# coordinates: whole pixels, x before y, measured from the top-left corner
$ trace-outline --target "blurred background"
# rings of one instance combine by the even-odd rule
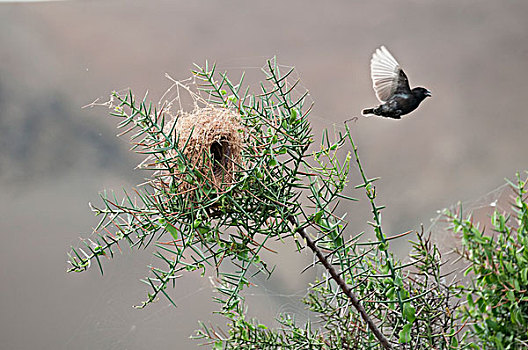
[[[217,307],[211,301],[212,288],[206,277],[186,276],[170,292],[179,308],[173,308],[163,299],[141,311],[130,307],[144,299],[146,288],[139,280],[148,273],[146,265],[153,262],[152,249],[139,252],[126,249],[112,261],[104,261],[105,275],[94,269],[81,274],[66,274],[66,253],[97,224],[87,204],[98,201],[99,191],[131,189],[146,175],[133,169],[142,159],[128,152],[127,139],[116,139],[116,120],[111,119],[104,108],[80,109],[98,98],[106,98],[111,91],[130,87],[140,96],[148,90],[152,100],[157,101],[170,84],[163,74],[179,79],[189,78],[192,64],[213,61],[236,76],[246,69],[251,84],[263,78],[258,71],[272,55],[285,65],[294,67],[315,104],[312,116],[314,135],[320,135],[323,128],[340,129],[343,121],[378,103],[371,87],[368,64],[375,48],[385,44],[404,68],[413,86],[426,86],[434,95],[401,121],[361,117],[351,125],[368,176],[380,176],[378,204],[384,204],[383,221],[389,235],[428,226],[439,210],[460,200],[472,201],[502,185],[504,178],[528,168],[528,121],[526,112],[528,69],[528,3],[524,1],[389,1],[270,1],[249,3],[242,1],[82,1],[23,3],[0,2],[0,310],[1,349],[197,349],[198,342],[188,339],[200,320],[213,323],[219,320],[210,314]],[[274,277],[248,292],[258,303],[251,312],[268,321],[282,312],[306,313],[298,302],[314,272],[299,273],[311,257],[296,254],[292,245],[286,245],[277,257]],[[360,203],[341,208],[349,213],[351,234],[368,228],[369,210]],[[360,183],[356,171],[351,169],[351,185]],[[406,245],[396,246],[404,255]],[[448,234],[436,229],[435,235]]]

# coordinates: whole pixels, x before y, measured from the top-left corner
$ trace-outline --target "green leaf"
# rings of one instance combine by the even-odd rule
[[[405,325],[399,333],[399,338],[398,342],[401,343],[407,343],[410,341],[411,337],[411,335],[412,323],[409,323]]]
[[[319,225],[321,225],[321,219],[323,214],[323,210],[321,210],[317,212],[314,217],[314,222],[318,224]]]
[[[192,227],[195,228],[201,227],[199,226],[202,224],[202,220],[198,219],[194,220]]]
[[[292,123],[293,123],[297,120],[298,112],[296,108],[292,108],[290,113],[291,113],[289,118],[289,122]]]
[[[396,290],[394,287],[391,287],[387,290],[386,295],[387,299],[390,300],[395,300]],[[388,278],[387,280],[389,280]]]
[[[180,159],[179,159],[177,164],[178,166],[178,170],[180,173],[184,173],[186,170],[186,166],[182,160]]]
[[[523,269],[522,269],[520,274],[522,283],[524,284],[528,284],[528,267]]]
[[[451,349],[458,349],[459,345],[458,341],[456,337],[451,337],[450,346]]]
[[[525,322],[522,316],[521,311],[518,306],[513,306],[513,310],[510,311],[510,317],[511,321],[513,324],[517,324],[519,326],[523,326],[523,325]]]
[[[408,322],[412,324],[416,318],[415,315],[416,310],[415,309],[409,302],[403,304],[403,315]]]
[[[466,295],[466,299],[469,307],[473,308],[474,307],[474,303],[473,298],[471,293],[469,293]]]
[[[383,263],[385,264],[382,264],[380,268],[380,272],[382,272],[384,274],[388,274],[390,271],[390,265],[387,263]]]
[[[403,287],[403,281],[401,277],[402,276],[397,275],[394,279],[394,282],[396,286]]]
[[[178,239],[178,230],[173,226],[169,223],[167,222],[164,227],[166,231],[170,233],[174,240]]]
[[[207,234],[210,230],[209,227],[203,226],[199,226],[197,229],[198,232],[203,235]]]

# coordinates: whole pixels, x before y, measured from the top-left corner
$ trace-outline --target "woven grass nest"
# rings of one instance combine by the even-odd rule
[[[239,115],[230,109],[209,106],[195,108],[191,113],[180,111],[179,115],[165,125],[165,130],[170,131],[176,121],[174,129],[178,142],[178,148],[188,159],[188,164],[194,171],[198,171],[202,175],[201,185],[207,185],[212,186],[218,190],[224,190],[234,182],[236,172],[241,170],[241,153],[244,141],[244,134]],[[179,193],[190,193],[200,185],[181,180],[179,187]],[[181,178],[186,172],[178,174],[178,166],[174,166],[175,176]],[[161,175],[166,175],[168,171],[164,171]],[[172,151],[174,157],[177,151]]]

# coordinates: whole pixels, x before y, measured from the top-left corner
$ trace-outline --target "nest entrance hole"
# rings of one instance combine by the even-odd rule
[[[210,147],[210,153],[213,163],[213,172],[215,176],[218,176],[228,169],[228,165],[230,161],[230,148],[229,141],[225,137],[221,137],[220,139],[213,142]]]

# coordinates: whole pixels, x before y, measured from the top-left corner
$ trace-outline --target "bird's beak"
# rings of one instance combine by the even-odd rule
[[[432,94],[428,89],[425,93],[425,94],[427,97],[431,97],[432,95]]]

